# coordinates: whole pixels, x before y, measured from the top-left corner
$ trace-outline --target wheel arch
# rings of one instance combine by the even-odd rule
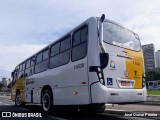
[[[21,93],[20,89],[16,89],[16,95],[18,92]]]

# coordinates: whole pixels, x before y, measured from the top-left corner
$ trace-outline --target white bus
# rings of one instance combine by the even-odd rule
[[[144,71],[142,50],[139,38],[137,34],[110,20],[105,19],[103,14],[101,18],[93,17],[88,19],[82,23],[60,38],[33,55],[16,66],[15,70],[12,73],[13,80],[12,95],[12,100],[14,100],[16,106],[20,106],[25,104],[25,103],[42,104],[42,109],[46,112],[51,110],[52,106],[61,105],[70,105],[75,106],[81,110],[104,111],[106,103],[123,103],[142,102],[146,100],[146,89]]]

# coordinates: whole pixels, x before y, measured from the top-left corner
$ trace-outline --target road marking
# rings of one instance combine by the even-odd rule
[[[107,106],[113,105],[111,104],[104,104]]]
[[[26,110],[30,110],[25,108],[20,107],[19,108],[26,111]]]
[[[124,111],[126,110],[114,109],[104,109],[107,111]]]
[[[0,104],[2,103],[1,101]]]
[[[12,104],[5,104],[3,105],[7,105],[7,106]]]

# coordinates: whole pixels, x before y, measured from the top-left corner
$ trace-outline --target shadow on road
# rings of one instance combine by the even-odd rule
[[[112,114],[102,113],[82,113],[79,111],[78,110],[76,111],[69,110],[67,107],[60,108],[56,108],[52,111],[54,112],[48,113],[44,113],[41,108],[41,106],[33,105],[27,105],[24,107],[23,108],[30,110],[26,112],[39,112],[46,116],[61,118],[65,119],[74,120],[83,120],[81,119],[85,120],[83,119],[88,120],[100,120],[98,119],[103,120],[109,119],[116,120],[125,120],[127,119],[120,118],[120,116]]]

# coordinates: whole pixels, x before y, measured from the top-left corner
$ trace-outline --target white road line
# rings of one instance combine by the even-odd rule
[[[111,104],[104,104],[107,106],[113,105]]]
[[[2,103],[1,101],[0,104]]]
[[[10,104],[3,104],[6,105],[12,105]]]
[[[20,107],[19,108],[26,111],[26,110],[30,110],[25,108]]]
[[[124,111],[126,110],[114,109],[104,109],[107,111]]]

